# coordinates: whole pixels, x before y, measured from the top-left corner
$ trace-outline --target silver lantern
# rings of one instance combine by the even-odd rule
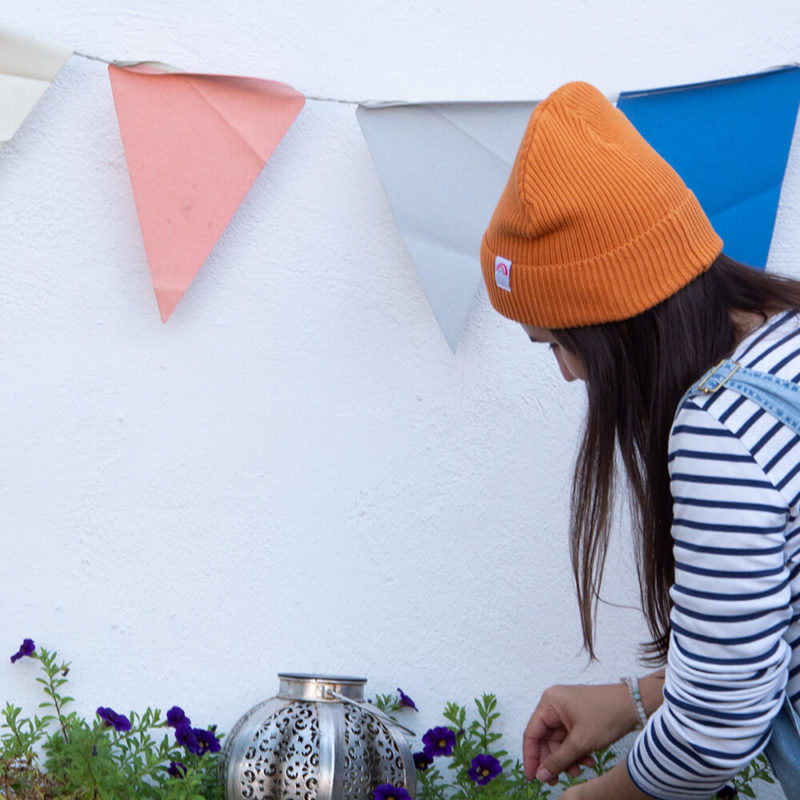
[[[280,674],[278,695],[257,705],[240,718],[226,738],[220,761],[220,774],[227,800],[371,800],[375,786],[386,783],[405,787],[413,799],[416,789],[416,775],[411,750],[402,732],[411,733],[370,704],[363,698],[366,679],[314,675]]]

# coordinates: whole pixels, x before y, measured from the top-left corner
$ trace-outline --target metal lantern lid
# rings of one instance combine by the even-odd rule
[[[291,673],[278,673],[279,687],[277,697],[281,699],[341,702],[337,695],[358,702],[365,702],[364,689],[367,679],[363,678]]]
[[[365,678],[306,674],[280,673],[278,695],[257,705],[241,717],[225,740],[220,762],[220,773],[227,800],[372,800],[375,786],[386,783],[402,786],[414,797],[416,788],[416,773],[410,748],[403,734],[404,728],[364,699]]]

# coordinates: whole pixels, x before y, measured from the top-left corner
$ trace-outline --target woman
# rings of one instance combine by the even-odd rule
[[[589,412],[572,488],[571,553],[585,646],[594,655],[594,619],[608,541],[615,490],[615,462],[621,461],[632,501],[642,605],[652,639],[645,647],[649,660],[667,667],[642,678],[603,686],[558,686],[545,691],[526,728],[523,747],[526,775],[554,784],[560,771],[575,774],[594,749],[611,743],[637,727],[643,728],[626,760],[607,774],[567,790],[562,797],[622,800],[629,798],[709,798],[773,739],[767,751],[782,782],[798,779],[782,774],[785,763],[800,768],[795,710],[800,709],[800,587],[800,314],[800,284],[742,266],[722,254],[722,245],[692,193],[619,112],[593,86],[573,82],[556,91],[534,110],[506,187],[482,242],[481,262],[491,302],[500,313],[521,323],[530,340],[549,344],[565,379],[586,381]],[[765,411],[762,389],[750,391],[750,380],[778,386],[780,397]],[[723,359],[732,359],[698,388],[699,381]]]

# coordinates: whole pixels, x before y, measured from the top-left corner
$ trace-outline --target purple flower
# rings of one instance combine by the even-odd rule
[[[428,730],[423,736],[422,740],[424,747],[424,753],[430,757],[445,756],[451,755],[456,742],[455,733],[450,729],[444,726],[439,726]]]
[[[418,710],[413,700],[407,695],[398,687],[397,691],[399,695],[399,705],[402,707],[407,707],[412,709],[418,712]]]
[[[174,706],[168,710],[166,715],[168,727],[177,727],[179,724],[184,723],[189,725],[192,723],[181,708],[177,706]]]
[[[421,751],[413,754],[413,758],[416,770],[423,771],[433,763],[433,758],[423,751]]]
[[[123,732],[131,731],[131,724],[129,718],[121,714],[118,714],[108,707],[98,707],[97,714],[103,722],[104,727],[113,727],[116,731]]]
[[[10,657],[11,663],[13,663],[25,656],[32,656],[35,650],[35,645],[34,640],[26,638],[16,653]]]
[[[199,755],[201,751],[201,747],[193,729],[188,722],[181,722],[175,728],[175,738],[177,743],[181,745],[190,753]]]
[[[216,738],[214,730],[193,729],[192,732],[195,736],[198,742],[200,749],[199,756],[207,752],[215,753],[220,751],[221,747],[220,741]]]
[[[180,778],[185,777],[188,771],[186,766],[181,762],[177,762],[171,761],[167,770],[168,774],[172,777],[176,778]]]
[[[131,723],[128,717],[118,713],[117,717],[116,722],[114,726],[117,731],[122,732],[126,732],[131,730]]]
[[[493,756],[486,754],[479,754],[472,760],[468,775],[470,779],[479,785],[486,785],[502,772],[502,767],[499,761]]]
[[[404,788],[387,783],[379,785],[374,789],[373,796],[374,800],[411,800],[409,792]]]
[[[190,753],[201,756],[207,752],[215,753],[220,751],[221,747],[220,741],[215,734],[215,727],[210,730],[205,730],[198,728],[192,728],[187,720],[178,724],[175,728],[175,738],[177,743],[181,745]]]

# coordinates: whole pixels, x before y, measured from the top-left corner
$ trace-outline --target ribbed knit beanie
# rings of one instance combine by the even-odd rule
[[[695,197],[674,170],[652,148],[625,117],[595,87],[577,81],[561,87],[534,108],[506,186],[482,241],[481,258],[483,274],[493,306],[502,314],[517,321],[544,328],[565,328],[614,321],[633,316],[663,301],[709,267],[723,246]]]

